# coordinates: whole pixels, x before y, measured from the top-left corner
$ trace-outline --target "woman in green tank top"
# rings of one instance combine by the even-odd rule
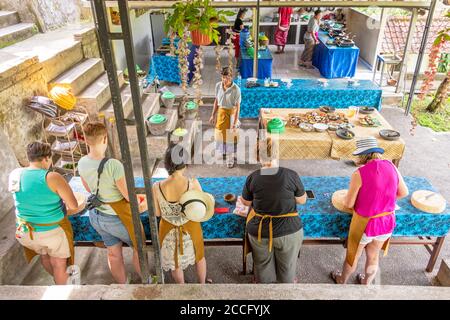
[[[67,259],[71,257],[70,244],[74,239],[68,239],[65,232],[58,223],[64,219],[65,213],[69,215],[83,210],[84,204],[79,207],[76,199],[67,181],[58,173],[49,171],[51,164],[51,149],[50,145],[38,142],[27,145],[27,155],[30,165],[26,168],[14,170],[10,176],[10,187],[14,196],[17,220],[16,227],[16,239],[28,250],[41,256],[41,262],[46,271],[53,276],[56,284],[66,284],[68,276],[66,272],[67,264]]]

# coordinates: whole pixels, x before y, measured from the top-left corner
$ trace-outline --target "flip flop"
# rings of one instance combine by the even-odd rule
[[[331,271],[329,275],[331,279],[336,283],[334,284],[340,284],[337,281],[336,277],[339,275],[340,277],[341,275],[341,273],[337,271]]]
[[[365,279],[365,275],[361,273],[358,273],[356,277],[357,283],[362,285],[363,283],[361,282]]]

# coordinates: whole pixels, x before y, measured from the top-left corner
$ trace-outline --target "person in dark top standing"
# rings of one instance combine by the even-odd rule
[[[271,283],[277,281],[281,283],[292,283],[296,280],[295,276],[298,256],[303,239],[303,230],[302,223],[297,210],[297,204],[306,204],[306,194],[303,185],[296,171],[278,166],[278,152],[277,145],[269,140],[259,142],[261,169],[255,171],[248,176],[242,192],[243,203],[252,208],[247,218],[246,232],[247,236],[246,243],[247,249],[253,251],[253,259],[255,267],[256,280],[261,283]]]
[[[244,27],[243,20],[247,11],[247,8],[240,8],[237,15],[233,28],[233,34],[234,36],[233,41],[235,49],[235,58],[238,59],[240,55],[240,33],[241,31]]]

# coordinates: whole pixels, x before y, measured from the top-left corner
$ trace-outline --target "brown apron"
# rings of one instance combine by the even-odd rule
[[[124,199],[116,202],[106,203],[112,208],[119,218],[125,227],[129,235],[133,245],[134,249],[138,248],[136,239],[134,231],[134,226],[132,220],[132,213],[130,203]],[[144,244],[146,240],[145,233],[141,222],[141,232]]]
[[[298,212],[289,213],[275,216],[266,214],[259,214],[254,211],[252,208],[247,217],[246,224],[255,217],[261,217],[258,230],[258,242],[261,242],[262,225],[265,218],[270,219],[269,226],[269,251],[271,253],[273,245],[273,218],[278,218],[295,217],[299,215]],[[246,257],[252,250],[248,237],[247,231],[245,231],[244,248],[244,257]]]
[[[170,223],[164,219],[161,219],[159,226],[160,248],[162,246],[164,239],[169,232],[173,229],[177,229],[177,233],[174,257],[175,264],[175,268],[178,268],[178,248],[180,252],[180,256],[184,254],[183,243],[183,234],[189,233],[190,236],[193,242],[196,264],[204,257],[204,244],[202,231],[200,222],[189,221],[181,226],[177,226]]]
[[[73,231],[72,226],[67,216],[57,222],[53,223],[43,224],[33,223],[27,222],[18,218],[19,224],[24,224],[28,229],[30,233],[30,240],[34,240],[33,234],[34,226],[42,226],[40,227],[59,225],[63,230],[65,234],[68,241],[71,255],[68,259],[69,259],[69,265],[74,265],[74,260],[75,256],[74,252]],[[29,264],[33,258],[38,255],[36,252],[26,247],[23,246],[26,259]]]
[[[359,244],[365,230],[370,219],[378,218],[392,214],[395,214],[392,212],[386,212],[370,217],[365,217],[360,215],[354,210],[351,222],[348,236],[347,241],[347,253],[346,260],[349,265],[353,266]],[[387,255],[388,250],[389,246],[390,238],[385,241],[382,248],[384,251],[384,256]]]
[[[218,111],[217,121],[215,128],[215,141],[226,143],[237,143],[238,135],[238,130],[231,130],[231,118],[236,112],[236,108],[229,109],[220,107]]]

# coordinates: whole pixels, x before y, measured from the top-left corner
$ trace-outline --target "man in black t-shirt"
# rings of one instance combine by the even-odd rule
[[[302,223],[297,211],[297,204],[306,204],[306,194],[303,185],[296,171],[278,166],[277,151],[270,141],[261,141],[259,146],[262,168],[253,172],[247,178],[242,194],[244,204],[252,207],[251,215],[256,215],[248,221],[246,228],[247,233],[253,252],[253,259],[255,266],[255,272],[258,282],[265,283],[277,282],[284,283],[294,283],[298,256],[303,238],[303,232]],[[270,234],[270,223],[272,219],[272,238]],[[262,232],[259,234],[260,223]]]

